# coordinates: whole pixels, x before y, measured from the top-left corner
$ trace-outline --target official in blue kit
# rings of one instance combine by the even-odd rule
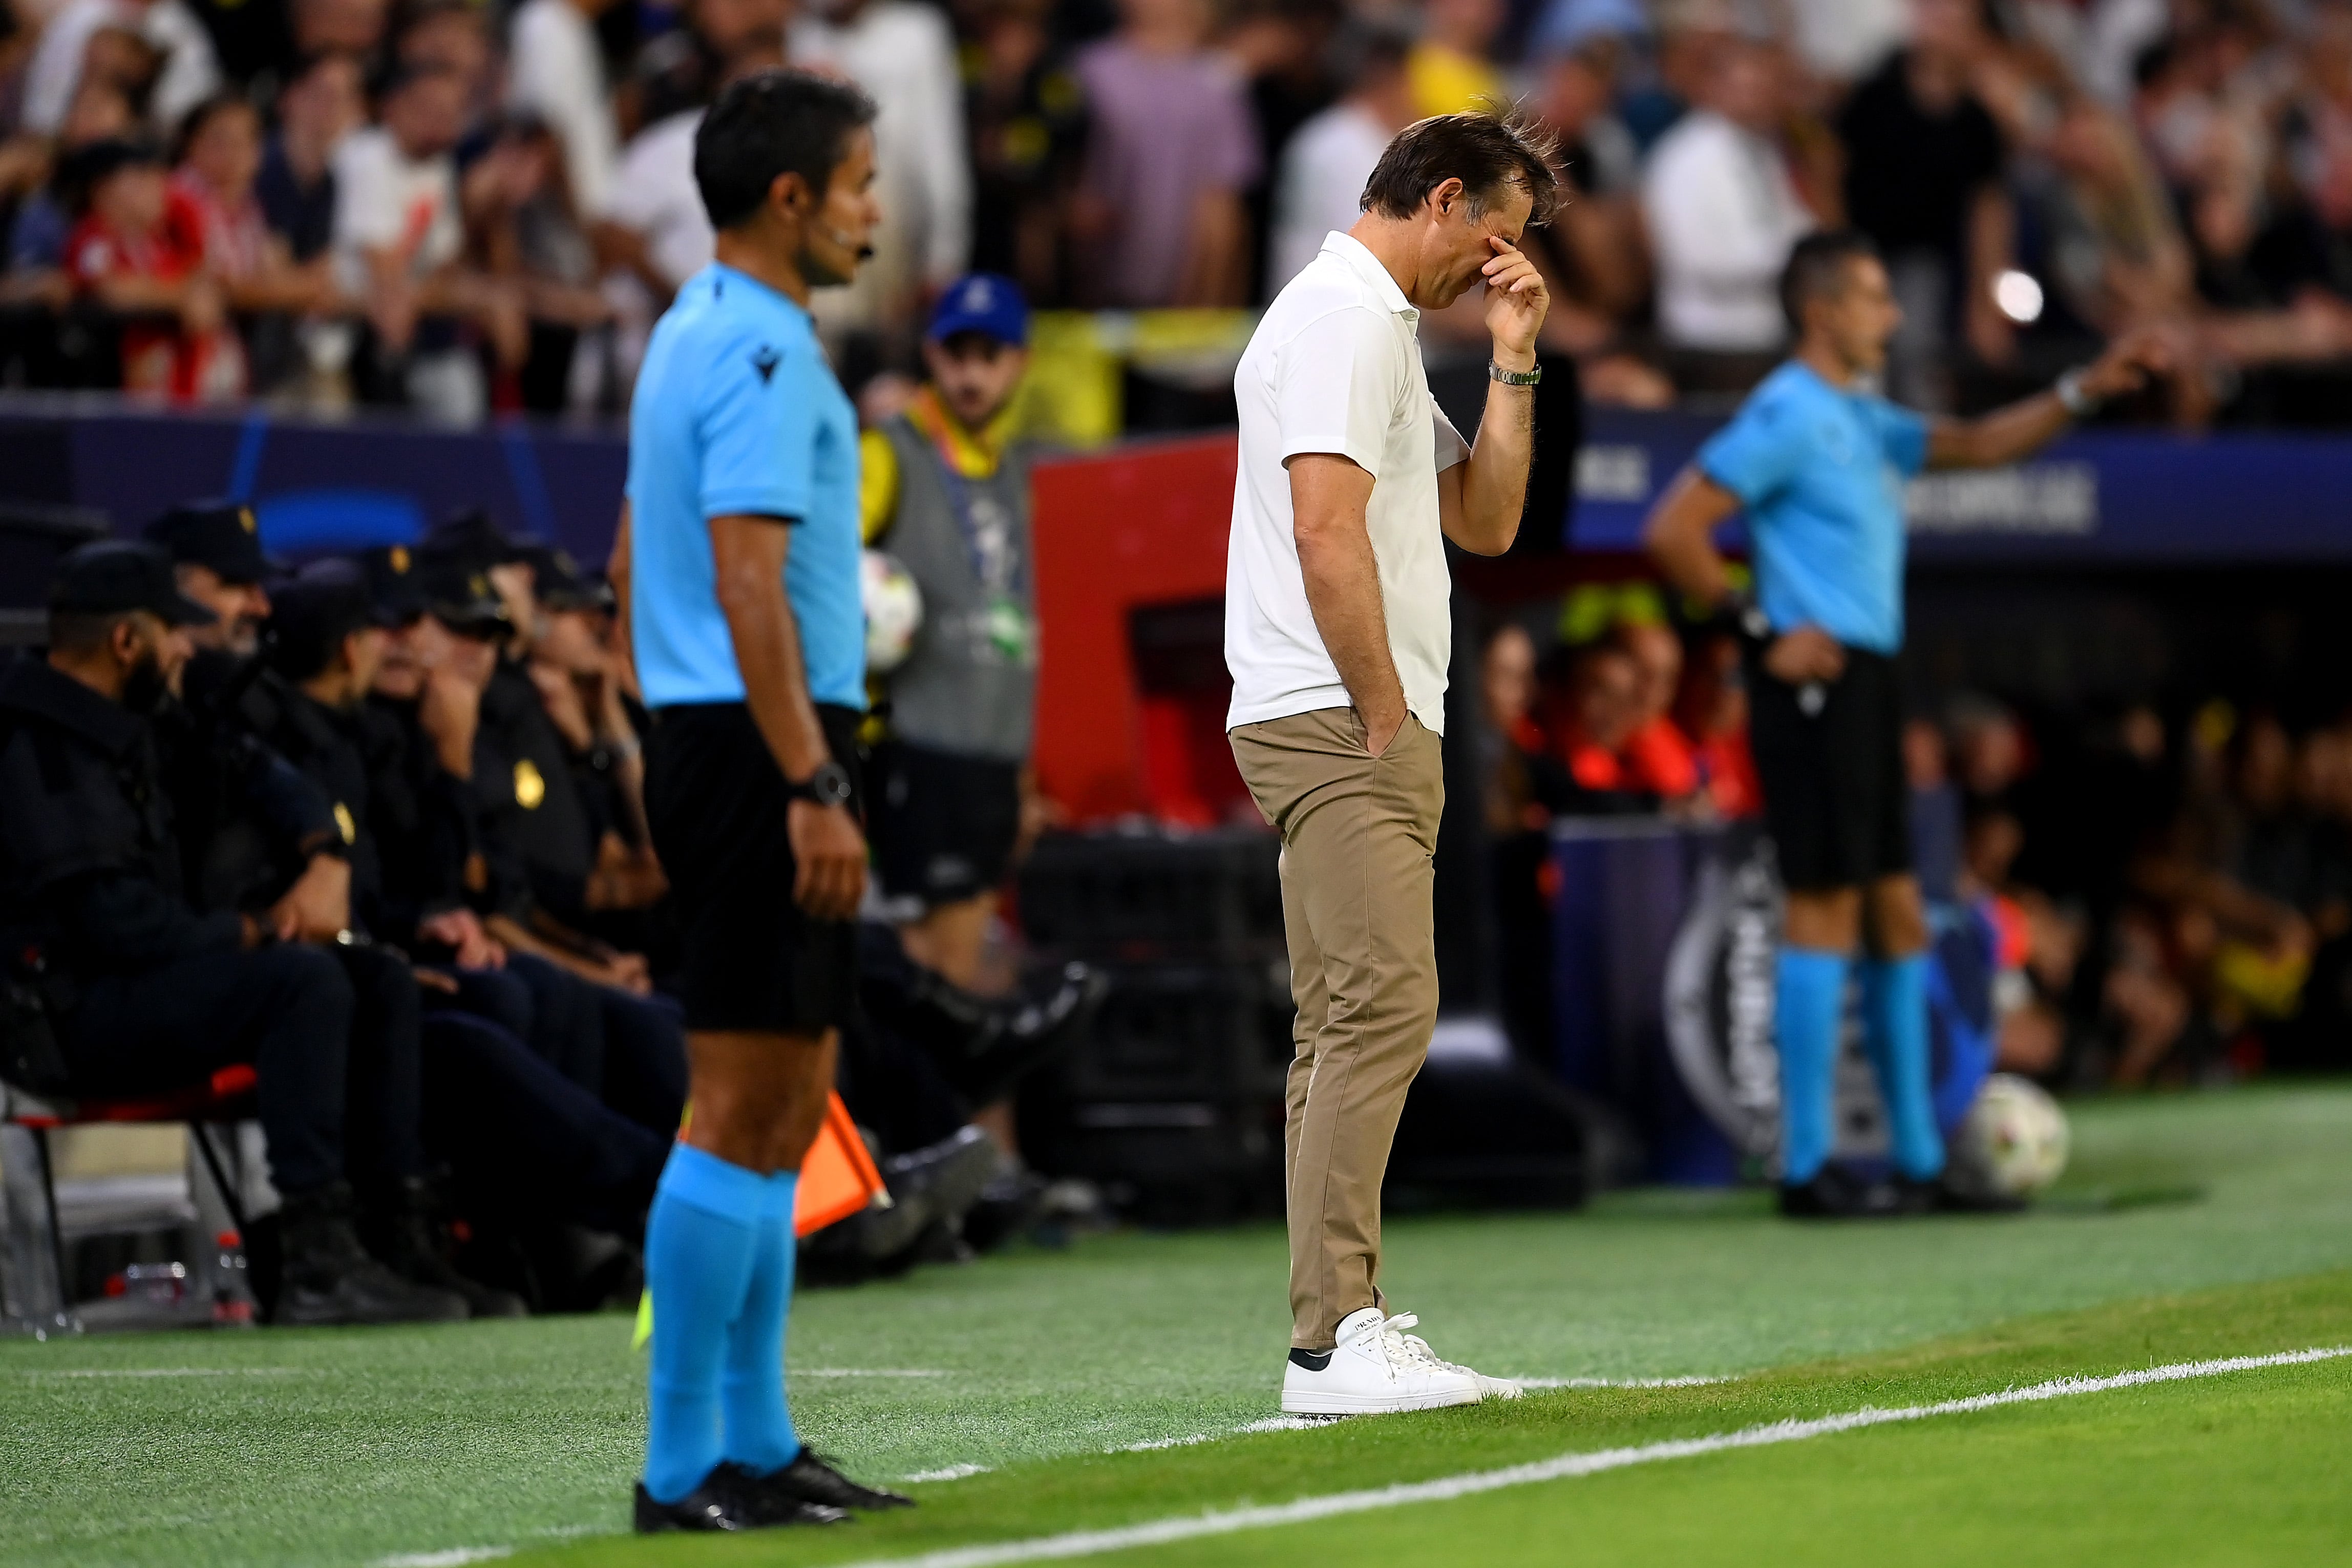
[[[802,1445],[786,1407],[782,1350],[793,1268],[795,1174],[824,1117],[842,1025],[855,1005],[855,924],[867,867],[854,766],[864,695],[857,421],[816,340],[808,306],[813,289],[851,282],[877,222],[871,100],[841,82],[785,70],[733,83],[709,110],[695,138],[694,176],[717,235],[715,262],[687,281],[653,332],[634,395],[626,501],[612,566],[652,725],[645,794],[652,838],[673,889],[681,931],[690,1074],[689,1122],[666,1166],[649,1217],[644,1255],[654,1310],[649,1440],[634,1512],[639,1532],[840,1522],[848,1510],[906,1506],[908,1499],[852,1483]]]
[[[1782,1072],[1781,1210],[1818,1217],[1891,1213],[1962,1202],[1941,1185],[1945,1156],[1931,1105],[1925,914],[1908,847],[1906,782],[1900,754],[1905,483],[1923,468],[1997,466],[2025,457],[2106,399],[2137,389],[2158,359],[2152,339],[2127,336],[2043,393],[1971,421],[1923,416],[1885,401],[1874,388],[1900,316],[1879,257],[1859,233],[1811,235],[1793,247],[1780,287],[1796,348],[1670,487],[1648,520],[1645,542],[1663,573],[1683,592],[1731,616],[1749,645],[1751,742],[1788,904],[1777,970],[1775,1038]],[[1864,1043],[1888,1110],[1896,1182],[1864,1182],[1829,1163],[1834,1073],[1847,978],[1866,937],[1859,965]],[[1744,509],[1754,544],[1754,598],[1737,595],[1711,537],[1717,525]]]

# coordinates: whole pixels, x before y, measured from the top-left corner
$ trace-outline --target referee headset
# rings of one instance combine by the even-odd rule
[[[818,214],[820,209],[816,199],[803,184],[803,200],[810,205],[806,218],[809,225],[845,249],[852,251],[856,261],[861,263],[872,259],[877,253],[871,243],[859,244],[845,232],[825,222]]]

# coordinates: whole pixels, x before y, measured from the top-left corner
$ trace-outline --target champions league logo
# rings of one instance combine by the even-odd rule
[[[1744,1157],[1771,1163],[1777,1157],[1780,1133],[1779,1064],[1772,1032],[1777,949],[1784,901],[1770,842],[1751,825],[1725,832],[1699,864],[1685,912],[1668,957],[1664,987],[1664,1035],[1679,1078],[1704,1114]],[[1957,992],[1973,993],[1990,983],[1974,921],[1956,910],[1930,913],[1937,935],[1930,958],[1931,1036],[1937,1117],[1948,1133],[1990,1066],[1989,1043],[1979,1037]],[[1884,1159],[1889,1147],[1882,1100],[1862,1047],[1860,1023],[1850,999],[1836,1077],[1833,1156],[1854,1161]]]
[[[1665,1032],[1670,1052],[1681,1079],[1703,1111],[1743,1155],[1768,1159],[1778,1149],[1780,1104],[1778,1062],[1772,1041],[1775,951],[1781,924],[1782,900],[1769,841],[1751,830],[1734,829],[1701,864],[1686,912],[1669,955],[1665,984]]]

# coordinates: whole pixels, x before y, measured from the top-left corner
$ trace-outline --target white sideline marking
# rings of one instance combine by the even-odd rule
[[[793,1377],[818,1378],[886,1378],[916,1379],[945,1377],[950,1374],[943,1371],[918,1369],[798,1368],[787,1369],[787,1380]]]
[[[80,1369],[29,1369],[22,1371],[22,1375],[48,1378],[143,1378],[233,1376],[314,1375],[316,1369],[286,1367],[172,1367],[168,1368]]]
[[[509,1546],[480,1546],[456,1548],[435,1552],[394,1555],[377,1560],[373,1568],[462,1568],[467,1564],[496,1560],[512,1555],[516,1548]]]
[[[899,1478],[902,1483],[913,1484],[954,1481],[991,1472],[991,1467],[970,1463],[960,1463],[939,1469],[911,1474]]]
[[[2168,1364],[2104,1377],[2073,1377],[1924,1405],[1887,1409],[1866,1407],[1809,1420],[1788,1420],[1708,1436],[1563,1455],[1547,1460],[1421,1482],[1307,1498],[1286,1503],[1167,1519],[1135,1525],[940,1551],[911,1557],[866,1560],[849,1568],[981,1568],[1040,1560],[1074,1558],[1412,1504],[1449,1500],[1500,1489],[1586,1476],[1654,1462],[1800,1441],[1855,1429],[2137,1386],[2352,1356],[2352,1345]]]
[[[1706,1386],[1736,1381],[1731,1375],[1682,1375],[1664,1377],[1638,1377],[1616,1379],[1587,1376],[1565,1377],[1518,1377],[1507,1380],[1527,1389],[1643,1389]]]
[[[1225,1432],[1207,1433],[1148,1440],[1112,1447],[1107,1453],[1149,1452],[1202,1444],[1222,1439],[1225,1436],[1282,1431],[1309,1430],[1328,1424],[1329,1419],[1290,1415],[1280,1415],[1252,1422]]]

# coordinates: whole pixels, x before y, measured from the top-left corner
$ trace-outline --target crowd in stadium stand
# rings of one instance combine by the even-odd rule
[[[2276,711],[2208,700],[2170,723],[2154,704],[2126,703],[2035,722],[1996,700],[1965,691],[1913,717],[1905,735],[1916,861],[1931,905],[1982,910],[2000,934],[1999,1065],[2070,1088],[2219,1082],[2269,1069],[2341,1069],[2352,1018],[2352,720],[2291,727]],[[1490,633],[1482,654],[1485,809],[1506,925],[1535,931],[1530,962],[1545,966],[1547,830],[1555,817],[1661,816],[1703,824],[1760,818],[1737,643],[1711,626],[1676,626],[1656,590],[1638,583],[1573,590],[1553,626],[1514,618]]]
[[[1772,282],[1795,236],[1850,222],[1880,242],[1909,315],[1889,375],[1895,395],[1928,408],[1972,407],[2045,382],[2095,337],[2152,325],[2173,339],[2175,370],[2134,412],[2192,426],[2223,417],[2340,424],[2352,400],[2332,366],[2352,352],[2352,8],[2338,0],[9,0],[0,58],[0,201],[7,235],[0,374],[30,385],[113,386],[193,402],[268,395],[314,406],[400,405],[461,420],[492,408],[617,410],[651,319],[711,247],[689,174],[698,110],[730,76],[790,63],[854,78],[876,98],[885,231],[859,282],[821,308],[838,360],[853,382],[910,360],[926,300],[967,267],[1009,274],[1045,308],[1246,307],[1270,297],[1334,227],[1345,226],[1380,146],[1411,119],[1517,97],[1559,132],[1577,200],[1533,248],[1556,289],[1544,346],[1579,363],[1589,398],[1644,407],[1749,385],[1782,345]],[[1427,334],[1477,336],[1475,309]]]

